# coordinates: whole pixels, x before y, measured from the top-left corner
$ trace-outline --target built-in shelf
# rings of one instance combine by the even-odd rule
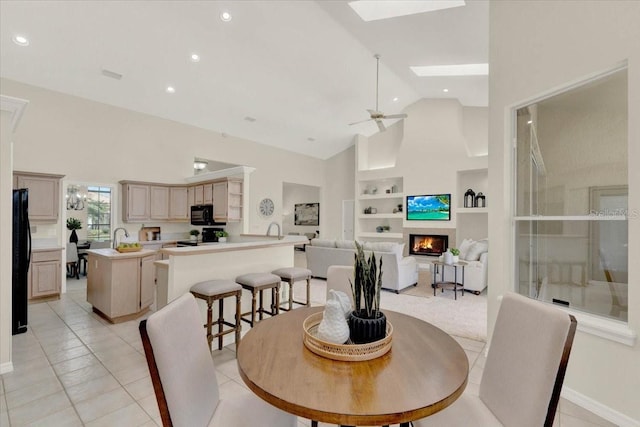
[[[488,213],[488,208],[457,208],[456,213],[457,214],[473,214],[484,213]]]
[[[362,200],[383,199],[393,199],[395,198],[402,199],[405,193],[401,193],[397,192],[395,193],[391,193],[369,194],[361,194],[359,198]]]
[[[383,233],[373,232],[362,232],[357,235],[360,237],[381,238],[398,239],[402,239],[404,234],[400,233],[382,232]]]
[[[387,213],[367,214],[363,214],[359,215],[359,219],[402,219],[403,217],[403,212],[398,212],[400,213]]]

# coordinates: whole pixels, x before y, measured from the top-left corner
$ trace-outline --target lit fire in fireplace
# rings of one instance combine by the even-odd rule
[[[448,235],[410,234],[409,246],[410,250],[409,251],[411,255],[416,255],[439,256],[445,251],[448,246]]]
[[[413,249],[415,252],[424,251],[431,252],[433,248],[432,244],[434,239],[430,238],[424,238],[420,240],[415,242]]]

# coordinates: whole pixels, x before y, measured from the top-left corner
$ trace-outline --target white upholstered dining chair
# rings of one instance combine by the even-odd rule
[[[331,289],[342,292],[349,296],[353,307],[353,294],[349,280],[353,281],[354,275],[354,266],[345,266],[333,265],[328,267],[327,271],[326,288],[326,293],[327,301],[329,298],[329,291]]]
[[[552,306],[510,292],[504,296],[500,307],[483,372],[478,397],[466,392],[450,406],[433,415],[413,423],[414,427],[448,426],[508,426],[527,427],[552,426],[577,324],[574,317]]]
[[[249,391],[221,400],[214,365],[202,324],[200,311],[193,295],[188,292],[139,323],[139,328],[163,425],[181,427],[252,427],[256,426],[277,427],[297,427],[297,417],[286,413],[268,404]]]

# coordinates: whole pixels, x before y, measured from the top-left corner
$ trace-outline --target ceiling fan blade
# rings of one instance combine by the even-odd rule
[[[393,115],[387,115],[382,118],[389,119],[402,118],[406,118],[409,116],[406,114],[397,114]]]
[[[351,123],[348,124],[350,125],[354,125],[362,123],[373,120],[371,118],[369,119],[364,120]]]
[[[375,120],[378,127],[380,131],[380,132],[384,132],[386,129],[385,125],[383,124],[381,120]]]

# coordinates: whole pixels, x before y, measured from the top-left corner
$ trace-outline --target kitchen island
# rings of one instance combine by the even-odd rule
[[[160,252],[169,259],[156,262],[157,286],[157,305],[158,309],[187,292],[196,283],[207,280],[216,279],[228,279],[233,280],[240,275],[250,273],[270,272],[276,268],[290,267],[294,266],[294,246],[303,243],[308,243],[308,239],[304,236],[291,235],[280,238],[250,235],[242,235],[227,243],[213,243],[196,246],[160,249]],[[243,303],[243,309],[245,304],[251,302],[245,299]]]
[[[114,323],[133,319],[146,312],[154,302],[154,265],[157,251],[145,249],[135,252],[120,253],[114,249],[88,249],[87,301],[93,306],[93,311],[110,321]]]

